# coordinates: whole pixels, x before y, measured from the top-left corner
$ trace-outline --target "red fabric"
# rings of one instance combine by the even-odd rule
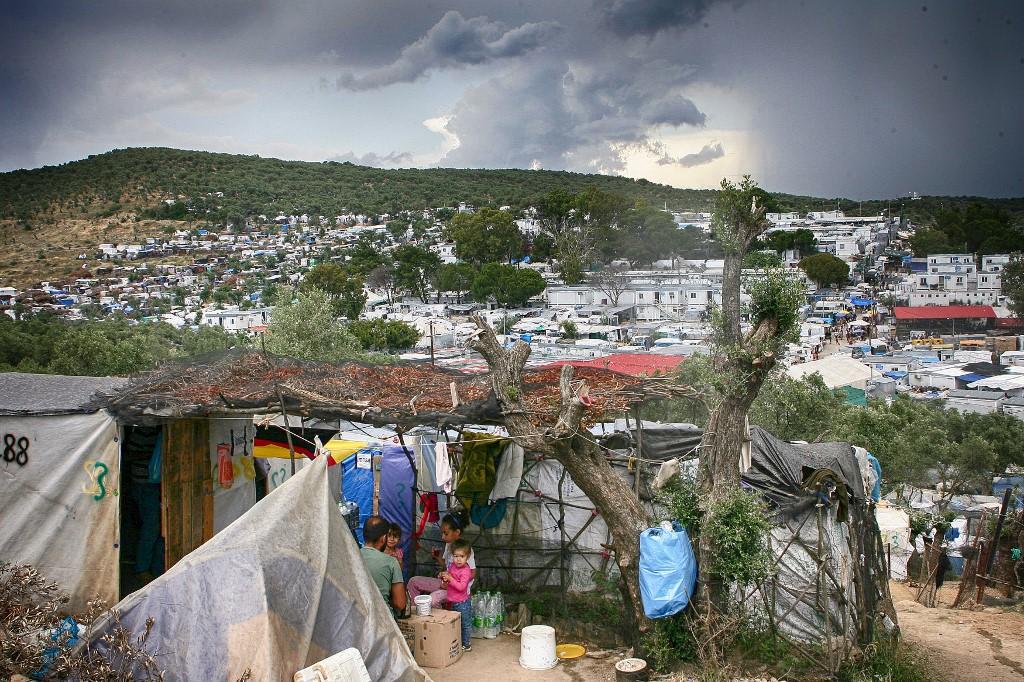
[[[419,493],[422,514],[419,526],[414,533],[414,538],[419,538],[422,534],[427,522],[437,522],[439,519],[438,498],[436,493]]]
[[[898,306],[894,308],[894,313],[897,320],[955,319],[990,318],[997,318],[994,309],[990,306],[926,306],[904,307]]]

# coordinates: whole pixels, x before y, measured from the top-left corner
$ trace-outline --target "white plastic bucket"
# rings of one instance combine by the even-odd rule
[[[519,661],[523,668],[531,670],[546,670],[555,666],[557,662],[555,629],[546,625],[532,625],[523,628],[521,635],[521,653]]]
[[[416,614],[422,616],[429,616],[431,613],[431,595],[419,595],[414,598],[414,602],[416,610]]]

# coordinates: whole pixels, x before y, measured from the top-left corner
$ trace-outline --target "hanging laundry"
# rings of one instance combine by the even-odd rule
[[[453,473],[451,468],[447,445],[447,443],[439,440],[435,445],[435,474],[437,485],[446,493],[452,493],[452,483]]]
[[[497,467],[495,484],[489,495],[488,502],[492,503],[496,500],[516,497],[519,490],[523,472],[524,452],[523,448],[515,442],[509,442],[502,453]]]
[[[507,508],[507,500],[503,498],[489,504],[473,504],[470,513],[471,521],[483,529],[493,528],[499,525],[505,516]]]
[[[492,435],[464,432],[462,446],[463,455],[459,475],[459,480],[455,493],[465,509],[470,509],[474,503],[485,503],[490,492],[494,486],[496,475],[496,461],[501,451],[509,441]]]

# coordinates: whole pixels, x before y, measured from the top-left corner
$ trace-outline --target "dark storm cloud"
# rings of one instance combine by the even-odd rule
[[[498,59],[519,57],[537,49],[556,36],[561,30],[561,26],[554,22],[527,23],[508,30],[504,25],[484,17],[464,18],[458,11],[449,11],[422,37],[403,49],[394,62],[358,76],[347,73],[338,78],[338,87],[350,90],[370,90],[397,83],[412,82],[427,74],[430,70],[484,64]]]
[[[595,7],[599,11],[603,25],[620,36],[651,35],[667,30],[690,27],[703,20],[712,6],[721,0],[595,0]]]
[[[651,101],[640,108],[640,114],[643,121],[650,125],[668,125],[672,126],[687,125],[704,125],[706,118],[705,114],[699,110],[692,100],[682,96],[674,96]]]
[[[704,145],[699,152],[687,154],[677,159],[674,159],[666,155],[661,156],[657,162],[660,165],[667,165],[676,164],[685,168],[690,168],[707,164],[717,159],[722,158],[725,154],[723,147],[720,143],[715,143]]]
[[[981,3],[935,0],[923,5],[883,1],[713,0],[448,0],[442,4],[377,0],[222,0],[102,0],[88,1],[10,3],[0,18],[0,169],[60,162],[120,145],[169,144],[203,148],[235,134],[252,152],[289,149],[290,136],[313,131],[330,149],[371,149],[358,160],[386,165],[422,162],[450,148],[440,165],[543,167],[624,172],[626,160],[642,150],[687,184],[686,160],[706,160],[719,150],[713,142],[695,153],[671,140],[672,133],[700,128],[730,149],[727,159],[771,189],[828,196],[892,196],[907,192],[1024,195],[1024,134],[1019,122],[1024,99],[1024,2],[1003,0]],[[415,82],[433,73],[433,101],[410,100],[400,113],[388,84]],[[270,126],[257,114],[266,107],[287,108],[294,122]],[[453,147],[418,127],[422,120],[442,121]],[[350,87],[367,92],[336,92],[339,73]],[[360,124],[357,140],[344,137],[353,121]],[[308,95],[295,97],[297,83]]]
[[[355,155],[352,151],[347,153],[330,157],[325,160],[343,163],[347,162],[359,165],[378,167],[407,167],[413,164],[413,155],[409,152],[392,152],[382,155],[372,152],[361,155]]]
[[[687,69],[656,68],[663,65],[625,57],[609,61],[546,63],[522,63],[503,71],[502,76],[469,90],[456,105],[446,127],[461,143],[441,161],[442,165],[471,166],[481,165],[490,157],[497,166],[561,168],[584,171],[623,172],[628,153],[652,146],[651,130],[654,125],[676,126],[702,126],[706,117],[691,100],[672,92],[685,84],[692,73]],[[513,117],[501,112],[517,112]]]

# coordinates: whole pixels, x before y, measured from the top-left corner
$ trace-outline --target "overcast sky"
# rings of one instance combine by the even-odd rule
[[[1023,1],[779,0],[172,0],[37,0],[5,3],[0,18],[0,170],[57,164],[120,147],[165,146],[315,161],[344,160],[386,167],[428,166],[541,168],[625,174],[684,187],[715,187],[720,179],[750,173],[766,189],[827,197],[884,198],[909,193],[1024,197],[1024,5]]]

